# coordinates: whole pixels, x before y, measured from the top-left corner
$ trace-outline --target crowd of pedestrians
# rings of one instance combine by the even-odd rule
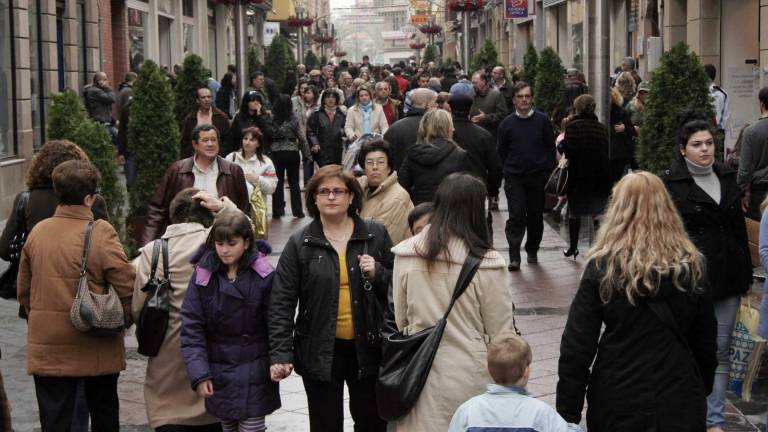
[[[451,312],[417,398],[390,426],[405,432],[493,430],[578,431],[587,397],[586,424],[590,431],[723,431],[730,341],[740,301],[753,281],[744,216],[744,189],[751,186],[751,209],[760,205],[768,184],[768,152],[760,122],[745,131],[738,172],[715,160],[716,139],[727,122],[727,103],[717,104],[717,121],[680,114],[676,160],[663,178],[638,170],[634,146],[643,121],[650,86],[635,72],[633,59],[625,59],[613,80],[609,119],[597,119],[596,104],[580,71],[567,70],[561,102],[552,114],[536,109],[532,87],[501,67],[464,72],[460,64],[382,67],[368,63],[329,65],[310,70],[299,64],[283,90],[261,72],[252,72],[247,93],[237,95],[234,69],[196,91],[196,108],[181,124],[181,159],[168,166],[149,204],[137,258],[129,262],[99,194],[100,175],[79,147],[67,141],[48,141],[30,163],[26,191],[18,196],[0,242],[0,258],[12,259],[19,229],[27,236],[19,255],[17,286],[20,316],[28,320],[28,373],[33,374],[42,431],[82,430],[89,418],[95,431],[118,431],[117,375],[125,368],[124,333],[81,332],[73,324],[76,284],[86,275],[92,295],[115,296],[122,310],[123,327],[150,325],[146,311],[166,308],[161,344],[147,363],[144,394],[150,426],[158,431],[262,431],[280,405],[279,382],[294,372],[301,376],[307,398],[310,431],[343,431],[345,385],[355,431],[387,431],[377,384],[389,336],[422,334]],[[520,271],[524,249],[528,266],[536,266],[544,228],[545,187],[559,158],[568,160],[569,179],[565,189],[570,243],[563,256],[577,259],[583,218],[598,230],[562,336],[555,409],[526,395],[533,353],[516,328],[509,272]],[[257,205],[272,195],[271,218],[284,218],[288,200],[293,217],[312,220],[292,234],[273,269],[266,230],[257,236]],[[132,75],[116,97],[100,72],[85,93],[91,115],[112,127],[111,104],[118,100],[121,120],[130,118]],[[490,223],[502,185],[506,194],[508,258],[494,248]],[[478,267],[457,299],[453,290],[472,260]],[[761,258],[768,264],[768,230],[762,229]],[[168,282],[164,296],[152,291],[159,281]],[[759,96],[764,113],[768,112],[768,89]],[[106,304],[88,303],[93,316]]]

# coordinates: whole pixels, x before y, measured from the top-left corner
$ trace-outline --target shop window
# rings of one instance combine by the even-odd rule
[[[30,79],[31,102],[32,122],[34,139],[33,144],[34,149],[38,149],[45,141],[45,117],[46,105],[45,92],[42,83],[44,82],[43,75],[42,60],[43,56],[40,30],[42,26],[42,17],[39,13],[41,0],[29,0],[28,18],[30,30]]]
[[[183,0],[182,4],[182,8],[183,16],[187,17],[194,18],[194,1],[192,0]]]
[[[148,16],[147,12],[135,9],[127,8],[128,18],[129,54],[130,67],[132,71],[137,72],[143,62],[146,58],[147,51],[148,21]]]
[[[0,157],[7,157],[16,154],[16,120],[14,103],[15,97],[15,53],[13,47],[14,24],[10,4],[12,0],[0,0],[0,51],[11,54],[0,56]]]

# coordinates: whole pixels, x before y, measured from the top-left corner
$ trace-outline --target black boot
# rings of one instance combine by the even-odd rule
[[[580,227],[580,218],[576,217],[570,217],[569,220],[569,233],[570,245],[569,249],[563,251],[564,257],[569,257],[573,256],[574,261],[579,254],[578,246],[578,242]]]

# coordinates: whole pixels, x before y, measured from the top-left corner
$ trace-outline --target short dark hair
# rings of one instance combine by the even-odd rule
[[[322,167],[315,173],[307,185],[305,193],[305,199],[307,211],[312,218],[317,218],[320,214],[316,202],[316,192],[322,182],[329,178],[338,178],[342,180],[353,195],[353,199],[347,211],[348,215],[353,216],[358,214],[362,207],[362,190],[358,182],[355,177],[351,172],[344,170],[343,166],[334,164],[330,164]]]
[[[248,242],[248,246],[243,253],[238,263],[238,273],[247,268],[251,253],[255,247],[256,238],[249,219],[242,211],[227,210],[219,213],[215,218],[210,232],[206,242],[206,247],[211,250],[215,251],[215,243],[230,240],[237,238],[242,238]],[[222,263],[217,254],[215,254],[215,260],[218,265],[217,270],[225,270],[224,264]]]
[[[200,90],[204,90],[208,91],[213,97],[213,93],[210,88],[206,87],[198,87],[200,88],[196,89],[195,94],[196,99],[199,99],[200,97],[199,92]]]
[[[172,200],[169,207],[169,216],[171,223],[176,224],[181,223],[194,222],[199,223],[205,227],[209,227],[213,224],[214,217],[211,211],[201,205],[201,200],[191,198],[201,190],[193,187],[189,187],[178,192]]]
[[[716,68],[713,64],[705,64],[704,66],[704,70],[705,72],[708,76],[711,81],[714,81],[716,76],[717,69]]]
[[[693,134],[702,131],[709,131],[713,136],[715,135],[712,123],[704,114],[694,111],[688,110],[690,111],[683,111],[677,115],[677,122],[681,125],[678,131],[677,136],[678,145],[683,149],[687,144],[687,142]]]
[[[410,229],[413,233],[413,226],[416,221],[424,216],[432,213],[434,208],[433,203],[431,202],[422,202],[414,207],[412,211],[408,214],[407,221]]]
[[[768,109],[768,87],[762,87],[758,94],[758,98],[763,108],[764,109]]]
[[[249,81],[252,81],[259,76],[264,76],[264,73],[261,71],[257,71],[259,70],[252,72],[249,76]]]
[[[574,100],[573,105],[574,109],[578,115],[591,115],[595,113],[596,107],[596,103],[595,98],[588,94],[584,94],[579,96]]]
[[[513,88],[513,96],[515,96],[521,91],[526,88],[528,88],[531,90],[531,94],[533,97],[533,88],[531,85],[524,81],[519,81]]]
[[[320,100],[321,105],[324,104],[325,99],[330,97],[331,98],[335,98],[337,106],[341,103],[340,98],[338,92],[332,89],[327,89],[322,92],[321,97],[321,102]]]
[[[390,175],[394,168],[391,165],[391,153],[390,144],[386,141],[382,139],[375,139],[364,143],[361,147],[358,154],[358,163],[361,167],[365,167],[365,159],[369,153],[379,151],[385,153],[387,158],[387,163],[390,169]]]
[[[370,59],[368,55],[365,55],[361,58],[364,60],[370,60]]]
[[[52,175],[54,190],[58,196],[60,204],[67,205],[83,205],[85,196],[97,194],[101,176],[98,170],[91,162],[83,160],[71,160],[60,163],[54,170]]]
[[[211,124],[203,123],[205,124],[200,124],[195,127],[192,132],[192,142],[198,142],[200,137],[200,133],[204,131],[208,131],[212,130],[216,131],[217,139],[220,138],[219,132],[217,128]]]

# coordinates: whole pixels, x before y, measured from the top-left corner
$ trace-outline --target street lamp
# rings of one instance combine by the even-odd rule
[[[298,48],[297,52],[298,56],[298,62],[303,64],[304,60],[304,53],[303,30],[303,25],[298,26]],[[297,6],[295,9],[299,20],[302,20],[305,9],[303,6]]]

